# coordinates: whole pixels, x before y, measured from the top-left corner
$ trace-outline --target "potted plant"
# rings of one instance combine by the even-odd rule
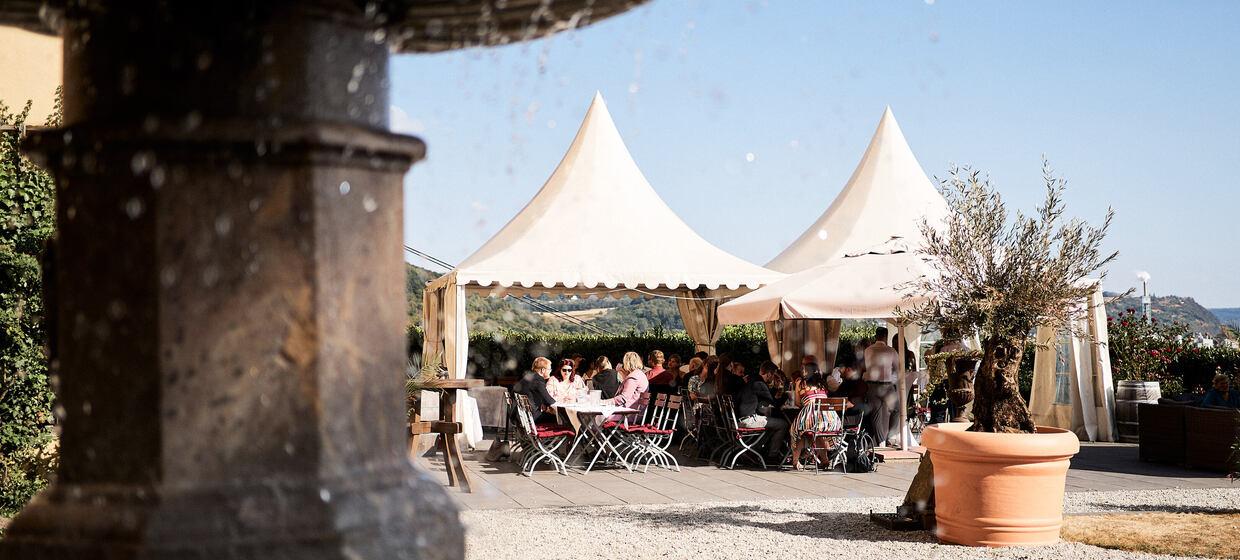
[[[1027,403],[1019,393],[1018,374],[1023,351],[1039,324],[1072,331],[1083,304],[1095,289],[1092,274],[1099,282],[1116,254],[1102,254],[1101,245],[1113,215],[1109,210],[1102,227],[1092,227],[1080,220],[1062,221],[1064,181],[1056,177],[1044,161],[1045,200],[1031,217],[1017,212],[1011,219],[1001,198],[987,177],[967,167],[952,167],[940,187],[951,211],[940,228],[923,222],[924,245],[921,250],[938,273],[914,281],[907,290],[930,298],[927,303],[900,312],[903,318],[935,326],[941,331],[978,336],[982,352],[974,383],[973,423],[942,423],[925,429],[923,440],[933,467],[934,510],[939,538],[948,543],[991,546],[1056,543],[1062,521],[1062,502],[1069,459],[1080,449],[1077,436],[1066,430],[1035,426]]]

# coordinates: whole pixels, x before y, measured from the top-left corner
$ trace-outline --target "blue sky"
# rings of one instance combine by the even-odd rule
[[[1149,270],[1154,293],[1191,296],[1209,307],[1240,307],[1240,251],[1236,251],[1240,198],[1240,2],[1163,3],[1059,2],[726,2],[657,0],[623,15],[572,33],[505,48],[395,57],[392,68],[393,129],[421,136],[429,145],[428,157],[406,177],[406,243],[455,263],[481,245],[531,198],[561,159],[596,89],[602,92],[631,153],[655,189],[687,223],[715,245],[761,265],[774,256],[825,210],[854,169],[885,107],[889,104],[927,175],[942,175],[952,161],[988,171],[1012,208],[1032,209],[1042,196],[1039,169],[1043,153],[1069,182],[1068,213],[1097,223],[1110,205],[1118,213],[1107,245],[1122,254],[1112,267],[1106,288],[1120,291],[1136,284],[1135,270]]]

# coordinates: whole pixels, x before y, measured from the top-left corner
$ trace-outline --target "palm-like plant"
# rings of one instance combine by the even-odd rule
[[[423,355],[420,365],[412,362],[407,363],[405,388],[407,401],[408,416],[412,419],[418,415],[420,410],[421,391],[433,388],[433,382],[438,379],[443,369],[443,362],[441,353]]]

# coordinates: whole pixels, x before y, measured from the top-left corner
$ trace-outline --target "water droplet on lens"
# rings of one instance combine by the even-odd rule
[[[218,217],[215,221],[215,230],[220,237],[226,235],[230,232],[232,225],[231,217],[225,215]]]
[[[363,200],[363,207],[367,213],[371,213],[376,210],[378,205],[374,198],[369,195],[366,195]]]
[[[322,488],[319,493],[320,499],[324,502],[330,502],[332,497],[330,492],[326,488]]]
[[[342,181],[339,186],[339,191],[342,196],[348,194],[351,190],[351,184],[347,181]]]
[[[143,172],[150,168],[154,160],[154,156],[150,152],[144,151],[136,152],[131,159],[131,169],[135,175]]]
[[[144,210],[144,205],[141,199],[137,197],[132,197],[125,203],[125,213],[132,219],[136,219],[141,216]]]
[[[166,169],[162,166],[155,166],[151,171],[149,179],[153,188],[157,189],[163,186],[166,181]]]

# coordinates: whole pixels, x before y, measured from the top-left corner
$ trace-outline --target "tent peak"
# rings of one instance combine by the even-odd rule
[[[851,253],[863,253],[895,237],[904,238],[916,246],[921,238],[920,226],[923,220],[935,225],[948,214],[946,202],[926,174],[914,155],[893,115],[891,108],[887,106],[862,157],[849,180],[824,213],[790,246],[765,265],[770,269],[790,273],[801,271]]]

